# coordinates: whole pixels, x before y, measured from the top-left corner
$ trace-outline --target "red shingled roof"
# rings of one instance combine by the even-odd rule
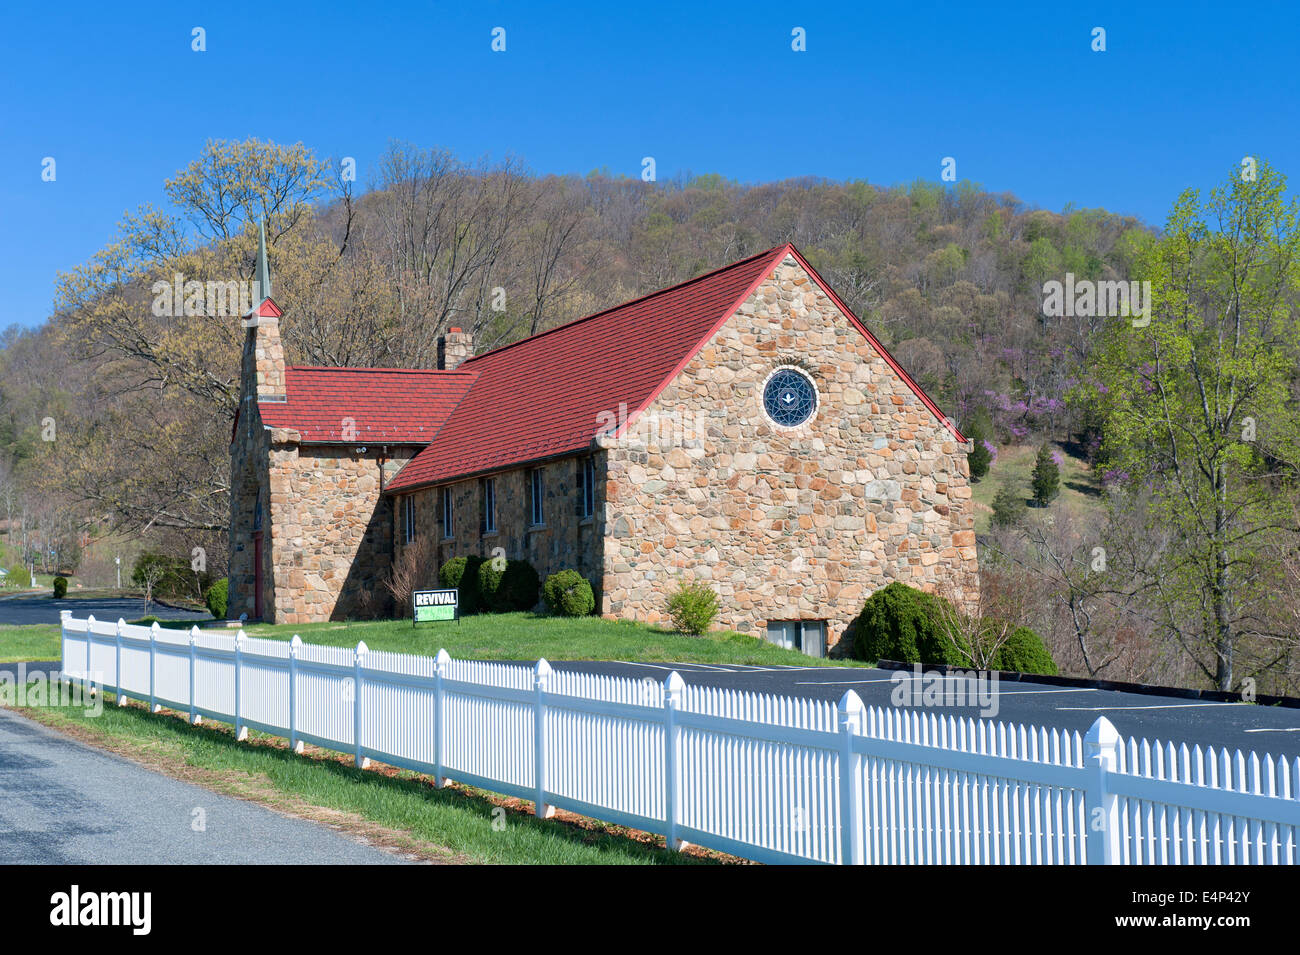
[[[714,272],[467,360],[461,367],[478,372],[478,380],[429,448],[419,454],[389,483],[387,490],[401,490],[585,449],[591,445],[602,413],[618,414],[622,403],[631,415],[647,404],[684,362],[741,303],[786,253],[785,247],[770,250]]]
[[[360,445],[380,443],[429,444],[478,376],[471,370],[449,371],[290,366],[286,370],[286,402],[259,402],[259,411],[265,425],[299,431],[303,443],[354,443]],[[345,419],[350,419],[356,430],[355,437],[344,438]]]
[[[386,491],[406,490],[585,450],[591,446],[603,414],[633,421],[680,372],[781,260],[792,255],[924,404],[962,442],[963,436],[791,244],[784,245],[683,283],[469,359],[455,371],[290,367],[287,372],[287,403],[258,403],[265,424],[299,430],[304,442],[340,443],[344,417],[355,419],[358,444],[382,442],[428,444],[388,484]]]

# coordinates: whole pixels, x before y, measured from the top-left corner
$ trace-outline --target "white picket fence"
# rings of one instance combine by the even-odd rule
[[[250,728],[353,755],[360,766],[374,760],[532,801],[543,817],[554,807],[664,835],[669,845],[694,844],[770,863],[1295,863],[1300,860],[1300,761],[1120,738],[1108,720],[1098,719],[1087,735],[902,710],[867,708],[851,690],[837,704],[685,685],[675,671],[663,682],[555,671],[543,660],[533,667],[369,651],[362,643],[355,650],[237,636],[62,617],[64,678],[92,683],[127,698],[233,724],[240,739]]]

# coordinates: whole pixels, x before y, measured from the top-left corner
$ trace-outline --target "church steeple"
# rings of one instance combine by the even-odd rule
[[[254,277],[255,284],[254,295],[255,302],[259,305],[265,300],[272,297],[271,279],[266,247],[264,220],[259,220],[259,238]]]
[[[286,383],[285,364],[278,324],[282,312],[271,297],[271,280],[266,247],[264,222],[259,222],[258,247],[254,272],[253,305],[244,317],[243,324],[247,331],[244,344],[241,380],[242,401],[286,401]]]

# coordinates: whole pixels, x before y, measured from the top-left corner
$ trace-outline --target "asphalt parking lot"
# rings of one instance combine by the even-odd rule
[[[1100,715],[1110,720],[1122,735],[1171,742],[1300,757],[1300,709],[1242,703],[1221,703],[1099,689],[1003,681],[996,686],[988,685],[988,698],[995,698],[996,713],[988,717],[994,721],[1072,730],[1084,735]],[[838,701],[849,688],[855,691],[868,706],[890,708],[900,679],[908,682],[900,691],[905,708],[913,708],[912,672],[861,668],[724,665],[548,661],[556,668],[662,680],[675,669],[688,684],[731,688],[751,692]],[[980,706],[926,706],[925,711],[980,718]]]
[[[115,621],[120,618],[130,621],[149,615],[165,620],[192,620],[196,622],[213,619],[206,611],[198,612],[151,603],[146,614],[143,601],[138,598],[81,598],[73,596],[59,600],[47,595],[0,598],[0,625],[56,624],[60,622],[60,610],[72,610],[78,618],[93,615],[96,619]]]

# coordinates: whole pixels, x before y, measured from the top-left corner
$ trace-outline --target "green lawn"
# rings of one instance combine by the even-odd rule
[[[595,618],[558,618],[526,613],[467,616],[460,622],[427,623],[414,628],[409,620],[264,626],[255,624],[245,628],[248,635],[286,640],[298,633],[304,642],[336,646],[354,646],[363,639],[370,649],[434,655],[444,647],[453,658],[488,660],[534,660],[540,657],[561,660],[627,660],[631,661],[814,665],[842,665],[845,661],[818,660],[753,637],[731,632],[716,632],[695,638],[632,622],[616,622]]]
[[[138,705],[116,708],[109,693],[101,715],[88,717],[81,709],[44,707],[21,709],[23,714],[177,778],[351,831],[369,840],[434,861],[471,863],[548,864],[709,864],[723,858],[711,853],[669,853],[660,838],[566,814],[545,821],[534,817],[530,803],[498,797],[456,784],[436,790],[428,777],[391,768],[358,770],[348,758],[310,747],[306,754],[294,755],[282,740],[253,732],[248,742],[236,742],[229,726],[207,722],[193,727],[182,717],[168,713],[151,715]]]
[[[975,529],[977,534],[985,534],[990,526],[993,500],[1002,482],[1008,481],[1021,492],[1027,503],[1032,498],[1031,477],[1038,448],[1035,444],[999,447],[997,459],[985,477],[972,485],[972,497],[975,507]],[[1061,452],[1064,462],[1060,467],[1060,492],[1058,500],[1068,509],[1072,517],[1083,518],[1100,507],[1100,486],[1084,458],[1074,456],[1059,443],[1052,446]]]
[[[293,625],[249,625],[245,631],[251,636],[287,640],[297,633],[304,642],[335,646],[353,646],[363,640],[369,648],[434,656],[443,647],[455,658],[489,660],[534,660],[540,657],[557,660],[619,660],[649,662],[685,662],[772,665],[863,665],[854,661],[815,659],[736,632],[717,632],[698,637],[674,633],[634,622],[614,622],[596,618],[557,618],[524,613],[464,617],[461,622],[431,623],[413,627],[409,621],[345,622]],[[24,627],[0,627],[0,662],[60,658],[59,627],[55,624]]]
[[[0,663],[59,660],[61,655],[60,629],[58,625],[44,625],[14,626],[0,626]]]

